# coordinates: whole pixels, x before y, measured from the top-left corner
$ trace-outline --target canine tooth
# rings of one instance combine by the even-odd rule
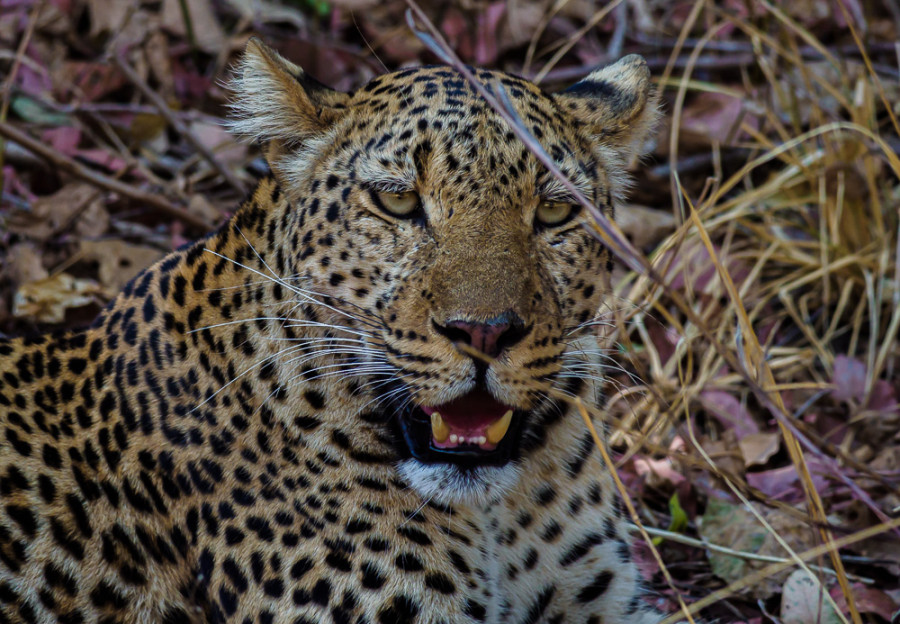
[[[437,412],[433,412],[431,415],[431,423],[433,439],[439,443],[445,442],[450,434],[449,426],[444,421],[441,415]]]
[[[459,440],[458,436],[455,434],[450,434],[449,439],[450,443],[452,444],[456,444],[460,441]]]
[[[508,410],[500,419],[488,427],[486,434],[487,442],[494,444],[499,443],[504,437],[508,431],[513,413],[513,410]]]

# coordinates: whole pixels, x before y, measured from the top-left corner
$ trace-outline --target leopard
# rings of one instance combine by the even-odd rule
[[[634,54],[594,71],[562,92],[548,93],[531,81],[501,71],[443,65],[405,68],[378,76],[351,93],[332,90],[256,38],[249,41],[231,80],[231,130],[260,148],[269,169],[227,221],[211,234],[170,253],[132,279],[88,328],[0,339],[0,622],[383,624],[515,623],[652,624],[665,617],[652,605],[632,553],[628,514],[578,404],[602,413],[602,349],[595,319],[609,298],[612,252],[592,228],[590,205],[612,220],[630,188],[629,166],[647,143],[660,107],[646,62]],[[484,99],[470,78],[507,103],[512,122]],[[514,123],[541,145],[543,158],[518,137]],[[566,176],[566,184],[549,170],[547,158]]]

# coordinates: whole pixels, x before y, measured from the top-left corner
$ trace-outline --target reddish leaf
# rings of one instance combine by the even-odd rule
[[[59,152],[67,156],[71,156],[75,154],[81,139],[81,133],[80,129],[69,126],[61,126],[45,130],[42,134],[43,140]]]

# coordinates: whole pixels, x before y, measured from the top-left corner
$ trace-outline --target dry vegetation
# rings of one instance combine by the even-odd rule
[[[900,146],[899,8],[893,0],[692,1],[622,0],[608,4],[586,0],[423,2],[408,26],[406,2],[365,0],[0,0],[0,165],[0,332],[17,333],[82,325],[140,268],[226,218],[264,165],[254,148],[236,143],[219,126],[227,96],[219,82],[248,37],[257,33],[327,84],[349,90],[386,69],[445,58],[437,34],[466,63],[494,66],[534,78],[552,90],[627,52],[646,56],[662,90],[666,116],[646,161],[635,164],[634,205],[617,217],[625,237],[607,224],[591,224],[623,257],[612,281],[615,294],[598,327],[610,336],[609,401],[601,417],[615,424],[612,449],[630,509],[651,538],[636,549],[661,608],[695,607],[705,618],[728,622],[900,622],[900,415],[898,393]]]

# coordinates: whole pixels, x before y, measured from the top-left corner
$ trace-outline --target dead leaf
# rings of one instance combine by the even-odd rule
[[[112,33],[119,31],[123,26],[128,15],[133,9],[133,3],[120,0],[88,0],[88,7],[91,25],[90,32],[90,37],[96,37],[101,34],[109,32]]]
[[[190,197],[188,206],[188,210],[207,221],[213,223],[217,222],[222,218],[223,212],[216,207],[202,194],[195,194]]]
[[[772,456],[777,453],[780,447],[781,436],[777,433],[751,433],[740,439],[738,443],[746,467],[757,465],[765,465]]]
[[[834,609],[825,599],[827,589],[818,583],[804,570],[795,570],[786,580],[783,587],[781,610],[781,616],[783,624],[835,624],[841,621]]]
[[[280,5],[267,0],[227,0],[228,4],[239,12],[243,18],[258,23],[290,23],[302,32],[308,27],[307,20],[301,11],[293,7]],[[353,0],[340,0],[331,3],[336,7],[353,9],[360,8],[367,8],[378,4],[378,0],[358,0],[363,7],[352,7],[347,4]]]
[[[188,32],[185,19],[189,19],[197,46],[204,51],[213,54],[217,53],[225,46],[225,34],[215,15],[209,0],[164,0],[162,10],[162,26],[171,33],[177,36],[186,37]],[[183,1],[189,15],[184,15],[182,8]]]
[[[738,440],[750,434],[760,433],[758,427],[746,408],[738,399],[728,392],[719,390],[705,390],[699,394],[700,401],[704,408],[714,416],[728,429],[733,429]]]
[[[91,185],[79,182],[74,182],[67,185],[52,195],[39,198],[33,202],[29,211],[19,210],[11,213],[6,223],[7,230],[26,236],[32,240],[45,241],[60,233],[60,228],[69,225],[75,219],[76,228],[79,221],[93,204],[98,204],[92,208],[91,217],[96,220],[98,211],[105,212],[100,191]]]
[[[67,309],[80,307],[93,303],[100,303],[104,293],[99,284],[94,280],[76,278],[67,273],[60,273],[50,277],[21,286],[16,292],[13,301],[13,316],[20,318],[25,318],[44,323],[60,323],[64,321]]]
[[[834,360],[832,380],[835,386],[832,395],[839,400],[861,402],[865,396],[866,376],[866,365],[860,360],[843,355],[837,355]]]
[[[880,589],[855,582],[851,587],[854,601],[859,612],[879,615],[885,622],[892,621],[892,615],[900,606],[890,595]],[[840,588],[836,587],[830,592],[840,610],[846,612],[846,598]]]
[[[788,556],[783,548],[747,508],[714,498],[709,500],[705,513],[699,518],[698,529],[701,536],[712,543],[745,552],[782,557]],[[793,516],[780,510],[756,506],[759,512],[780,536],[798,553],[814,546],[813,533]],[[763,562],[736,557],[716,552],[709,552],[708,557],[714,573],[726,582],[733,582],[768,564]],[[789,570],[767,578],[764,582],[745,589],[744,592],[755,598],[764,599],[780,591]]]
[[[674,216],[668,211],[650,208],[633,204],[629,204],[617,209],[616,214],[616,223],[634,245],[640,249],[645,250],[655,249],[657,245],[661,241],[675,229],[676,223]]]
[[[243,162],[247,152],[247,148],[245,144],[237,142],[233,136],[219,124],[198,121],[191,123],[190,128],[201,144],[211,150],[223,164],[234,164]]]
[[[694,147],[707,147],[714,143],[725,145],[732,143],[737,139],[745,138],[746,134],[738,129],[741,123],[746,123],[753,127],[757,127],[757,120],[744,109],[746,98],[741,98],[729,93],[715,92],[705,92],[697,95],[684,110],[680,126],[682,149],[690,149]]]
[[[119,292],[131,279],[145,268],[163,256],[163,252],[151,247],[135,245],[118,240],[105,240],[101,241],[81,241],[80,252],[84,259],[97,261],[99,265],[99,278],[100,282],[108,294],[112,296]]]
[[[42,280],[48,277],[49,273],[43,266],[40,252],[34,244],[28,242],[17,244],[11,247],[8,254],[8,262],[6,267],[8,275],[14,284],[21,285]]]
[[[747,483],[773,499],[789,501],[801,500],[804,496],[796,468],[792,465],[767,471],[747,473],[746,477]],[[824,492],[828,482],[822,474],[825,468],[818,459],[811,457],[806,459],[815,490]]]

